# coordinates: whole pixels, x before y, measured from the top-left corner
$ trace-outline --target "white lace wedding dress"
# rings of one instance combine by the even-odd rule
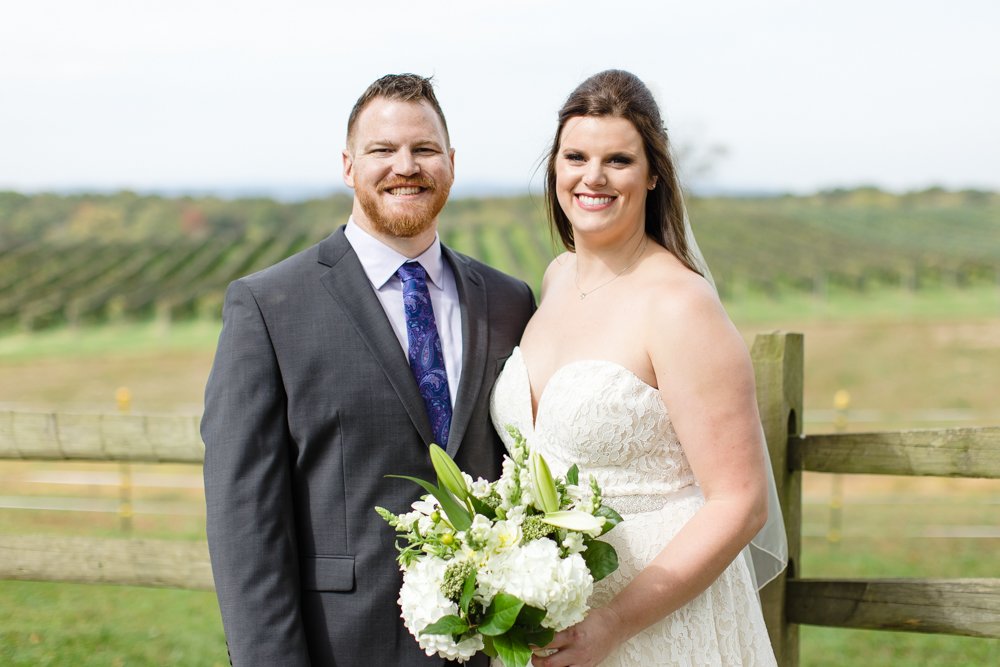
[[[519,349],[515,348],[495,385],[491,406],[493,422],[510,447],[505,425],[515,425],[546,458],[554,474],[563,474],[574,462],[580,466],[581,480],[593,473],[602,488],[605,503],[617,510],[625,520],[602,538],[614,545],[620,560],[619,570],[595,585],[591,606],[603,605],[622,589],[672,538],[704,501],[658,391],[616,362],[589,360],[567,363],[553,375],[539,400],[534,424],[528,373]],[[621,645],[601,665],[627,667],[659,665],[698,666],[775,665],[755,588],[745,560],[739,556],[706,591],[678,610]]]

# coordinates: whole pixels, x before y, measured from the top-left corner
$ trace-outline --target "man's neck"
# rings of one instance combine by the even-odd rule
[[[354,223],[368,234],[393,250],[410,259],[416,258],[427,250],[434,243],[437,233],[437,220],[435,219],[428,229],[412,237],[400,237],[378,231],[363,214],[359,215],[357,211],[353,211],[352,216]]]

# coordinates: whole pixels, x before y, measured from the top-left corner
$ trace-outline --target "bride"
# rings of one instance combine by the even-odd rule
[[[557,634],[553,642],[532,661],[535,666],[774,665],[774,659],[756,592],[759,577],[761,586],[783,568],[780,511],[768,494],[769,468],[755,398],[753,371],[744,342],[724,311],[691,236],[658,107],[646,86],[632,74],[611,69],[588,78],[565,102],[547,165],[546,194],[552,222],[567,250],[550,264],[543,279],[541,303],[496,383],[492,403],[493,421],[502,435],[508,423],[518,427],[559,473],[577,462],[583,479],[594,474],[608,503],[626,520],[604,537],[616,547],[620,569],[595,586],[591,612],[582,623]],[[754,555],[748,546],[765,525],[771,507],[771,519]],[[764,566],[754,563],[753,555],[764,557]]]

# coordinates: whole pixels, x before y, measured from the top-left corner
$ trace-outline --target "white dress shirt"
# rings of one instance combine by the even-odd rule
[[[383,243],[349,219],[345,229],[345,235],[357,255],[368,278],[390,322],[404,353],[408,357],[408,341],[401,280],[394,274],[402,264],[410,260],[419,262],[426,271],[428,289],[435,318],[441,341],[452,404],[455,405],[458,386],[461,378],[463,349],[461,312],[456,281],[451,267],[443,256],[439,237],[435,235],[434,241],[426,251],[417,257],[409,259]]]

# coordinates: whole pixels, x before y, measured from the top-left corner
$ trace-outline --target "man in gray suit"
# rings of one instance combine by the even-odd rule
[[[443,661],[425,656],[402,625],[396,601],[401,580],[395,561],[394,534],[374,512],[376,504],[401,512],[420,494],[416,485],[384,476],[399,473],[433,480],[427,445],[439,441],[467,473],[493,480],[499,476],[502,446],[489,420],[489,397],[496,377],[535,307],[528,286],[440,244],[436,221],[453,181],[454,157],[444,119],[429,80],[415,75],[389,75],[374,82],[358,101],[349,118],[343,176],[355,193],[351,220],[322,242],[265,270],[234,282],[227,290],[219,345],[207,389],[202,427],[209,547],[231,661],[236,667],[434,665]]]

